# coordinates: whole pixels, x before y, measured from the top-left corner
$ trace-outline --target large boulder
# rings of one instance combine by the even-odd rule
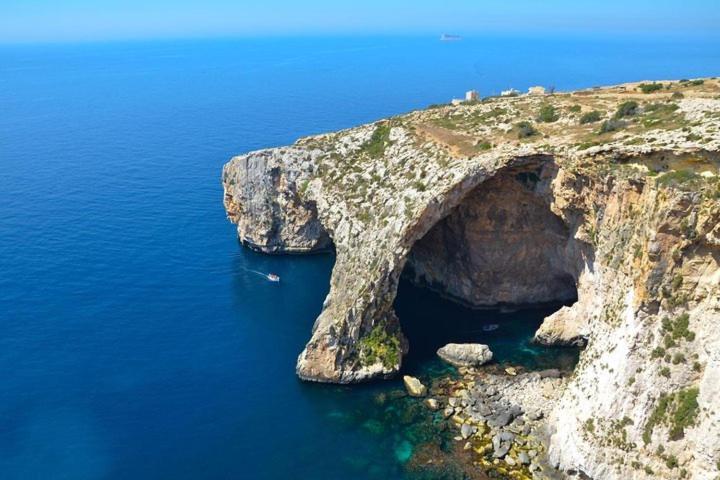
[[[415,397],[422,397],[426,395],[427,391],[426,386],[421,383],[417,378],[410,376],[403,376],[403,381],[406,389],[409,395]]]
[[[452,343],[444,346],[437,351],[438,356],[443,360],[457,367],[471,367],[483,365],[491,360],[493,355],[488,346],[483,344],[456,344]]]
[[[587,328],[587,317],[582,309],[587,308],[579,302],[571,307],[566,306],[544,319],[543,323],[534,335],[533,342],[537,344],[548,346],[585,346],[586,342],[586,335],[583,331]]]

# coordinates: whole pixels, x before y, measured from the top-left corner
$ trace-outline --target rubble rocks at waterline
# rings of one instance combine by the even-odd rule
[[[439,414],[458,430],[455,440],[463,443],[463,450],[473,450],[477,456],[474,461],[484,469],[505,475],[509,474],[515,478],[548,478],[546,474],[553,470],[546,464],[545,447],[542,441],[545,429],[545,411],[551,409],[564,388],[566,381],[559,370],[548,370],[530,373],[522,372],[520,368],[514,368],[516,375],[509,375],[500,366],[481,369],[459,367],[462,378],[458,380],[447,378],[435,382],[429,391],[434,401],[431,408],[426,399],[425,404],[434,411],[436,406]]]

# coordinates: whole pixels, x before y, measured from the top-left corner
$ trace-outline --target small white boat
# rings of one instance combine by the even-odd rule
[[[273,273],[270,273],[266,275],[267,279],[272,282],[280,282],[280,277],[277,275]]]
[[[500,325],[496,324],[490,324],[488,325],[484,325],[482,328],[483,331],[488,332],[494,331],[498,329]]]
[[[440,35],[440,40],[445,42],[452,41],[458,41],[463,39],[460,35],[448,34],[444,33]]]

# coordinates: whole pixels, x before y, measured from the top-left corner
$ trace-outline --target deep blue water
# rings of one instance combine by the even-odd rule
[[[473,87],[488,95],[509,87],[523,89],[535,84],[567,89],[642,79],[720,75],[719,38],[477,38],[446,44],[430,38],[278,39],[0,47],[0,443],[0,479],[400,478],[409,443],[424,434],[387,426],[394,410],[378,399],[397,385],[391,382],[351,388],[302,384],[294,377],[294,364],[326,295],[332,256],[270,257],[243,251],[223,213],[219,170],[231,155],[257,148],[289,143],[300,136],[345,127],[450,99]],[[482,336],[503,359],[541,366],[563,355],[528,349],[526,341],[542,314],[522,312],[514,316],[462,311],[429,296],[421,303],[412,302],[413,288],[403,287],[397,308],[416,347],[408,367],[415,374],[434,368],[428,311],[457,318],[457,337],[475,337],[471,321],[518,320],[510,335]],[[280,286],[264,282],[246,269],[278,272],[284,280]]]

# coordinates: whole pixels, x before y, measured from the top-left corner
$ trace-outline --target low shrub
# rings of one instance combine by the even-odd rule
[[[699,388],[690,388],[690,389],[679,391],[676,395],[676,408],[671,418],[671,428],[669,434],[671,440],[677,440],[684,437],[684,429],[694,424],[698,408],[697,398],[699,393]]]
[[[619,105],[617,111],[615,115],[616,118],[621,118],[636,115],[638,111],[639,105],[636,101],[626,101]]]
[[[661,358],[665,355],[665,349],[661,347],[656,347],[651,353],[651,357],[652,359]]]
[[[550,123],[554,122],[559,119],[559,115],[556,110],[552,105],[547,104],[542,106],[539,113],[537,118],[539,122]]]
[[[586,124],[593,123],[597,122],[601,120],[601,115],[599,111],[591,111],[581,116],[580,120],[580,124]]]
[[[660,90],[664,88],[662,84],[656,83],[652,83],[648,84],[644,83],[640,84],[638,88],[645,94],[649,94]]]
[[[626,127],[627,123],[621,120],[615,119],[611,119],[604,121],[600,128],[599,133],[600,134],[608,133],[620,130]]]
[[[668,172],[658,178],[658,183],[665,186],[679,186],[683,184],[695,182],[701,178],[701,176],[693,171],[688,169],[681,169]]]
[[[587,141],[578,145],[578,149],[581,150],[586,150],[593,147],[601,145],[601,143],[596,141]]]
[[[681,353],[677,353],[673,356],[672,360],[672,364],[677,365],[686,361],[685,356]]]
[[[377,125],[370,139],[362,146],[362,150],[366,152],[371,157],[376,158],[384,155],[385,149],[391,143],[389,139],[391,127],[388,123],[382,123]]]
[[[656,406],[646,424],[642,436],[645,444],[650,443],[652,434],[656,426],[664,424],[669,425],[669,440],[678,440],[684,437],[684,429],[694,425],[697,415],[699,407],[697,399],[700,390],[696,387],[678,391],[673,394],[665,394],[661,395]]]
[[[534,126],[530,122],[525,121],[515,124],[518,132],[518,138],[521,139],[531,137],[538,134],[538,132]]]
[[[644,442],[646,445],[650,443],[652,434],[656,426],[664,422],[668,410],[671,404],[672,397],[665,394],[661,395],[655,408],[651,414],[645,426],[642,437]]]
[[[652,113],[656,112],[663,113],[670,113],[674,112],[679,109],[678,105],[674,103],[659,103],[655,102],[657,103],[652,103],[645,106],[644,109],[647,112]]]

